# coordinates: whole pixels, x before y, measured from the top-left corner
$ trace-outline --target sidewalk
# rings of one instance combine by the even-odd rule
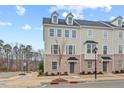
[[[27,74],[23,76],[22,74],[21,76],[19,75],[14,77],[3,79],[0,78],[0,82],[1,82],[3,83],[4,82],[4,84],[3,88],[4,87],[9,87],[13,88],[17,87],[21,88],[30,87],[34,87],[43,85],[45,83],[49,83],[53,80],[59,78],[59,76],[45,76],[37,77],[37,72],[33,72],[31,73],[27,73]],[[66,76],[62,76],[60,77],[69,81],[69,82],[72,81],[81,82],[90,81],[88,82],[92,81],[96,81],[109,80],[124,80],[124,74],[104,74],[100,75],[97,75],[97,80],[95,80],[94,75],[74,75]],[[5,83],[4,80],[5,81],[6,81]]]

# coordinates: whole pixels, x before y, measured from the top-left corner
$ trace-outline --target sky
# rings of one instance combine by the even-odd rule
[[[44,49],[43,33],[42,18],[45,17],[51,17],[51,13],[56,10],[59,14],[59,18],[65,18],[65,17],[70,11],[73,14],[75,19],[95,20],[111,21],[113,19],[118,16],[120,16],[124,17],[124,12],[121,12],[124,10],[124,6],[119,5],[113,6],[109,5],[105,6],[105,5],[88,6],[77,6],[73,5],[67,6],[61,5],[63,6],[49,5],[25,5],[21,6],[11,5],[1,5],[0,8],[0,40],[6,41],[4,42],[14,44],[18,42],[26,45],[32,45],[34,50],[40,49]]]

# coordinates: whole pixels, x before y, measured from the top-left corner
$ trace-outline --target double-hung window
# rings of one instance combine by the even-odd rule
[[[103,54],[107,54],[107,46],[103,46]]]
[[[87,65],[88,63],[88,69],[91,69],[92,67],[92,61],[88,61]]]
[[[52,37],[56,36],[55,35],[54,29],[50,29],[49,32],[50,30],[49,35]]]
[[[123,32],[121,30],[119,33],[119,38],[122,39],[123,37]]]
[[[57,16],[53,16],[53,23],[57,23]]]
[[[119,45],[119,50],[118,51],[119,53],[123,53],[123,45]]]
[[[68,17],[68,24],[72,24],[72,17]]]
[[[108,32],[106,31],[104,31],[104,39],[107,39],[108,37]]]
[[[66,54],[72,55],[75,54],[75,46],[73,45],[66,45]]]
[[[96,44],[94,43],[88,43],[87,46],[87,52],[88,54],[93,53],[94,53],[94,49],[96,48]]]
[[[87,37],[88,35],[88,39],[92,39],[93,37],[93,31],[92,30],[88,30]]]
[[[51,54],[59,54],[59,50],[60,46],[58,45],[51,45]]]
[[[76,30],[72,30],[72,38],[76,38]]]
[[[61,29],[57,29],[57,37],[62,37],[62,30]]]
[[[53,70],[57,70],[57,62],[52,62],[52,68]]]
[[[69,37],[69,30],[65,30],[65,37]]]

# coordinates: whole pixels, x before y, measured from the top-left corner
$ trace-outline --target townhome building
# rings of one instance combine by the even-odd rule
[[[66,72],[69,74],[78,74],[82,72],[88,73],[89,72],[93,73],[95,69],[95,61],[96,59],[97,67],[97,72],[110,73],[114,71],[120,71],[124,69],[124,48],[123,50],[124,44],[124,28],[123,19],[120,15],[114,19],[110,21],[92,21],[88,20],[74,19],[73,13],[69,13],[64,19],[59,18],[59,14],[55,11],[51,14],[51,17],[44,17],[43,20],[43,36],[45,53],[44,58],[44,72],[57,74],[60,70],[61,74]],[[97,48],[96,58],[95,56],[94,49]]]

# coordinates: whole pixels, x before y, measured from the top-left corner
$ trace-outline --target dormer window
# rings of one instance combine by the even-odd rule
[[[52,23],[57,24],[58,24],[58,14],[55,10],[52,14]]]
[[[122,22],[123,18],[120,16],[117,17],[111,21],[111,25],[112,24],[116,26],[122,27]]]
[[[68,17],[68,23],[71,24],[72,24],[72,17]]]
[[[118,26],[120,26],[121,28],[122,24],[122,20],[120,18],[118,21]]]
[[[53,23],[57,23],[57,16],[53,16]]]
[[[73,17],[72,13],[70,13],[66,16],[65,20],[68,25],[73,25]]]

